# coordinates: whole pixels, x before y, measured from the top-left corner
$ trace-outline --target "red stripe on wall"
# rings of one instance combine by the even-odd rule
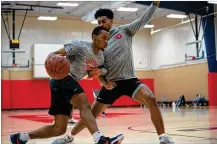
[[[2,80],[2,109],[18,109],[39,108],[49,108],[50,104],[50,91],[49,84],[47,79],[45,80],[38,79],[36,80]],[[92,80],[82,80],[79,82],[83,88],[87,95],[89,101],[92,103],[94,99],[92,91],[94,89],[100,89],[100,84],[99,86],[98,80],[94,79]],[[117,100],[113,105],[114,106],[125,106],[138,105],[138,103],[130,98],[125,96]],[[154,91],[154,80],[152,79],[141,79],[141,81],[142,81],[150,87],[150,89]]]
[[[208,88],[209,102],[209,106],[217,106],[217,73],[209,73],[208,76]]]
[[[11,81],[9,80],[2,80],[1,83],[1,102],[2,108],[6,109],[10,109],[11,107],[11,90],[13,89],[10,89],[11,85]]]

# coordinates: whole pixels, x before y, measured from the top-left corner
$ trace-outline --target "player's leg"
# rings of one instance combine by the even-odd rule
[[[68,77],[63,83],[62,81],[61,88],[65,91],[65,95],[67,96],[64,97],[70,104],[72,106],[72,104],[77,107],[80,111],[80,116],[81,118],[84,122],[91,134],[94,135],[94,141],[100,140],[98,139],[103,135],[100,133],[95,134],[95,132],[98,132],[98,128],[97,126],[94,118],[90,108],[90,105],[84,92],[84,91],[77,81],[70,77]],[[63,143],[66,141],[58,140],[56,141],[53,142],[55,143]],[[69,112],[69,118],[71,113],[72,107],[71,108]]]
[[[55,118],[55,123],[52,125],[45,126],[34,131],[29,132],[29,135],[31,139],[46,138],[47,138],[63,135],[66,131],[68,119],[70,117],[63,115],[58,115],[54,116]]]
[[[49,114],[54,116],[54,118],[55,122],[52,124],[27,133],[21,133],[15,134],[10,136],[11,141],[13,144],[22,143],[20,144],[25,143],[30,139],[39,139],[52,137],[61,135],[65,133],[67,126],[68,121],[72,107],[72,105],[65,99],[64,98],[65,93],[61,91],[60,86],[62,80],[59,80],[57,81],[53,79],[50,80],[51,98],[51,105],[49,110]]]
[[[92,110],[93,115],[95,118],[99,116],[102,112],[108,105],[106,104],[101,103],[95,100],[92,105],[91,108],[91,112]],[[71,135],[74,136],[84,129],[86,126],[83,121],[84,120],[80,120],[79,122],[78,120],[78,124],[77,122],[73,128],[72,127]]]
[[[86,127],[85,123],[83,119],[82,119],[78,121],[74,126],[71,131],[71,133],[62,138],[58,138],[52,142],[54,143],[52,144],[66,144],[72,141],[73,141],[73,140],[75,136],[76,135],[85,128],[86,128]],[[95,100],[91,107],[91,110],[94,117],[97,117],[99,114],[100,116],[100,114],[107,105],[105,104],[100,103]]]
[[[111,144],[115,143],[120,144],[123,139],[123,135],[121,134],[116,136],[112,138],[106,138],[100,133],[96,123],[95,119],[94,115],[97,116],[98,115],[105,109],[106,106],[107,105],[98,103],[99,102],[94,103],[94,106],[101,106],[99,110],[99,107],[92,107],[94,111],[94,114],[92,113],[90,105],[85,94],[83,93],[81,93],[77,95],[73,97],[72,97],[71,101],[73,105],[75,105],[80,111],[81,121],[83,121],[83,123],[88,129],[92,135],[95,142],[101,144],[101,143],[104,144],[110,143]]]
[[[138,87],[136,94],[135,93],[134,99],[142,104],[144,104],[148,107],[150,111],[151,119],[155,127],[158,134],[159,135],[165,133],[164,125],[162,116],[159,108],[157,104],[156,99],[154,96],[154,94],[152,92],[146,85],[142,84]]]
[[[98,96],[100,91],[101,90],[94,89],[93,90],[93,94],[95,100]],[[104,118],[106,114],[104,109],[101,113],[101,114]],[[97,114],[97,116],[98,116],[98,115]]]
[[[78,94],[72,97],[71,102],[74,105],[80,110],[80,116],[83,122],[87,127],[91,134],[95,133],[97,130],[98,132],[98,130],[95,119],[91,111],[91,107],[89,103],[85,94],[86,93],[82,93]]]
[[[28,140],[33,139],[41,139],[53,137],[63,135],[66,131],[67,126],[68,122],[68,116],[62,115],[56,115],[55,118],[55,123],[51,125],[48,125],[33,131],[26,133],[18,133],[10,136],[10,137],[12,144],[19,144],[26,143]]]
[[[112,104],[115,100],[119,98],[120,96],[118,89],[118,86],[111,90],[108,90],[103,87],[100,91],[98,95],[95,95],[95,100],[93,104],[92,105],[91,110],[95,118],[101,114],[105,109],[105,108],[109,106],[108,105]],[[79,133],[79,132],[85,128],[84,122],[81,119],[73,128],[71,132],[71,133],[73,136]]]
[[[74,107],[73,105],[72,109],[69,120],[68,119],[68,123],[73,124],[77,123],[78,121],[74,119],[73,115]]]
[[[107,104],[111,104],[116,100],[115,95],[113,92],[109,91],[104,88],[102,88],[102,89],[94,102],[91,107],[91,111],[92,111],[94,117],[96,117],[109,105]],[[75,135],[77,134],[86,127],[85,123],[83,119],[81,119],[72,129],[71,134],[63,138],[56,139],[53,143],[56,144],[67,144],[62,142],[64,142],[68,141],[74,138]],[[118,136],[111,138],[111,143],[118,144],[123,140],[123,135],[118,135]],[[113,95],[109,95],[112,93],[113,93]]]
[[[131,82],[131,84],[127,85],[134,89],[131,94],[132,94],[132,98],[141,103],[142,104],[146,105],[149,108],[152,122],[154,125],[158,135],[159,135],[159,138],[162,143],[163,144],[171,144],[175,143],[165,134],[164,124],[162,116],[159,108],[157,104],[156,99],[154,95],[150,89],[147,86],[137,79],[133,79]]]

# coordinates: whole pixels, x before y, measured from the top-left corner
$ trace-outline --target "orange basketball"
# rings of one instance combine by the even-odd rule
[[[50,56],[46,59],[45,66],[47,72],[50,77],[54,79],[61,79],[67,76],[69,72],[70,68],[70,66],[68,60],[63,56],[57,55],[53,55],[51,56]]]

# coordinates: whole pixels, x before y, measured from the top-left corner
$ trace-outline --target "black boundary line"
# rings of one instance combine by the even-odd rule
[[[204,137],[192,136],[184,135],[169,133],[167,133],[167,134],[175,136],[180,136],[187,137],[200,138],[210,140],[217,140],[217,138],[210,138]],[[136,131],[142,133],[146,133],[144,132],[151,133],[155,133],[157,132],[143,130],[139,130],[133,129],[133,127],[140,126],[142,125],[136,125],[128,127],[129,130]],[[177,128],[172,128],[175,129],[179,129]]]

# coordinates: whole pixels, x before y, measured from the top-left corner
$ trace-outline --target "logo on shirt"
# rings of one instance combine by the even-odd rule
[[[92,69],[97,67],[97,62],[94,60],[86,60],[86,70],[88,71]]]
[[[121,39],[122,37],[122,35],[120,34],[118,34],[114,37],[117,39]]]

